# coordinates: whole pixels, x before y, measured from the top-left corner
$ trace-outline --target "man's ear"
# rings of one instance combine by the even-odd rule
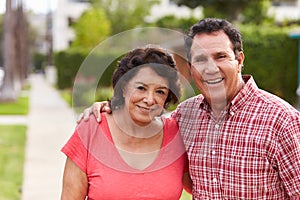
[[[243,66],[244,60],[244,54],[242,50],[241,52],[240,50],[239,55],[237,59],[238,63],[238,72],[242,72],[243,67],[244,65]]]

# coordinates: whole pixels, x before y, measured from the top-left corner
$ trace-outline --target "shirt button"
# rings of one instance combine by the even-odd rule
[[[213,150],[212,153],[212,155],[215,155],[216,152]]]
[[[217,178],[213,178],[213,182],[216,183],[217,182]]]
[[[219,128],[219,124],[216,124],[215,127],[217,130]]]

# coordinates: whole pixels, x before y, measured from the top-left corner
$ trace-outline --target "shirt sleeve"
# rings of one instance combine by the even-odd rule
[[[78,128],[79,127],[77,127],[73,134],[66,144],[65,144],[61,150],[64,154],[74,162],[82,171],[86,173],[87,171],[87,167],[88,151],[86,147],[86,145],[84,145],[82,140],[79,135]],[[79,126],[82,130],[82,125],[80,125]],[[87,131],[86,131],[87,133],[89,132]]]
[[[289,122],[283,133],[279,136],[278,141],[278,145],[277,158],[280,178],[281,178],[284,184],[285,188],[287,192],[290,197],[300,197],[300,118],[296,118]]]
[[[171,116],[173,118],[177,121],[178,121],[180,115],[179,115],[181,107],[181,105],[180,103],[174,111],[172,111]]]

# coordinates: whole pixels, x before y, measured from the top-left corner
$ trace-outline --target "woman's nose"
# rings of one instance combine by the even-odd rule
[[[153,93],[151,92],[147,92],[147,93],[144,98],[143,101],[148,105],[153,105],[155,102],[155,98]]]

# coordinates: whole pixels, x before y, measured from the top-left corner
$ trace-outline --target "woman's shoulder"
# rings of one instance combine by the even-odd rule
[[[175,137],[179,132],[178,124],[175,118],[171,117],[161,117],[162,120],[164,125],[164,129],[165,135],[171,138]]]
[[[82,120],[77,126],[75,130],[77,131],[79,135],[86,135],[84,136],[95,134],[98,132],[99,128],[101,128],[101,130],[105,130],[107,126],[106,127],[107,121],[105,114],[102,114],[101,112],[101,119],[103,119],[99,122],[97,121],[95,116],[94,115],[90,115],[88,119],[89,120]]]
[[[161,118],[164,124],[164,126],[167,126],[176,128],[177,127],[178,129],[178,124],[176,119],[172,117],[168,116],[162,116]]]

